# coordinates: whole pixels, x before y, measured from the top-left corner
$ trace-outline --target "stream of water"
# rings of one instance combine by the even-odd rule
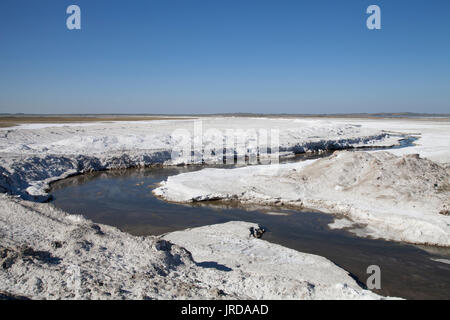
[[[291,210],[265,206],[255,207],[242,206],[238,204],[218,202],[205,202],[200,204],[184,205],[168,203],[153,196],[152,191],[160,181],[165,180],[169,176],[184,172],[199,170],[206,166],[190,166],[186,167],[157,167],[138,169],[115,170],[85,174],[58,181],[52,185],[53,205],[73,214],[81,214],[92,221],[113,226],[134,235],[160,235],[164,233],[189,228],[238,220],[258,223],[266,228],[267,232],[263,235],[263,239],[275,243],[303,252],[326,257],[349,272],[363,284],[368,277],[367,270],[368,265],[378,265],[381,269],[381,289],[373,291],[383,295],[396,296],[411,299],[450,299],[450,264],[437,261],[431,259],[450,259],[450,249],[443,248],[411,245],[388,241],[362,238],[344,230],[334,230],[327,228],[336,216],[319,212]],[[288,161],[302,161],[304,156],[295,158]]]

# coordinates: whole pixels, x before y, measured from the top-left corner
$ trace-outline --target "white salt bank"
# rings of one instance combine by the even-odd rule
[[[337,152],[331,157],[291,164],[256,166],[232,169],[207,169],[170,177],[155,190],[155,194],[169,201],[184,202],[211,200],[238,200],[244,203],[252,203],[276,205],[287,205],[315,209],[346,216],[356,223],[366,225],[365,230],[366,234],[376,237],[419,244],[450,246],[450,218],[448,214],[450,207],[450,169],[416,155],[396,156],[388,152],[343,152]]]

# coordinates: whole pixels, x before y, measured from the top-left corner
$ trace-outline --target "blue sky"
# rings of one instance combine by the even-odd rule
[[[239,112],[298,113],[403,112],[450,113],[450,0],[327,0],[141,0],[126,1],[88,0],[1,0],[0,5],[0,112],[49,113],[203,113]],[[66,29],[66,9],[72,3],[81,7],[82,30],[70,31]],[[382,15],[382,30],[366,29],[366,8],[372,4],[380,5]]]

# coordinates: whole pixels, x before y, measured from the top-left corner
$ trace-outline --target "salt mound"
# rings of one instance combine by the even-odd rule
[[[166,235],[164,239],[157,237],[135,237],[108,226],[95,224],[81,217],[67,214],[50,205],[24,201],[0,194],[0,296],[40,299],[266,299],[382,299],[378,295],[360,287],[347,272],[323,257],[302,253],[250,236],[250,229],[259,228],[254,223],[234,222],[189,230]]]
[[[292,205],[346,215],[356,223],[366,225],[365,233],[375,237],[415,243],[450,246],[450,217],[446,214],[450,207],[450,170],[429,160],[423,159],[416,155],[396,156],[388,152],[353,152],[339,151],[328,158],[275,166],[257,166],[233,169],[207,169],[196,172],[182,174],[171,177],[153,192],[163,198],[172,201],[184,202],[217,199],[225,200],[238,199],[244,202],[280,205]]]

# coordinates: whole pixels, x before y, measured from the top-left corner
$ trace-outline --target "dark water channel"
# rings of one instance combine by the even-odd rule
[[[377,293],[411,299],[450,299],[450,264],[435,261],[431,259],[450,259],[450,249],[434,247],[421,247],[388,241],[362,238],[344,230],[330,230],[327,225],[333,221],[334,216],[318,212],[293,210],[270,207],[244,207],[237,204],[226,204],[222,202],[208,202],[190,205],[182,205],[165,202],[153,196],[152,191],[160,181],[165,180],[169,176],[184,172],[199,170],[205,166],[190,166],[186,167],[131,169],[91,173],[73,177],[54,183],[51,190],[54,205],[72,214],[81,214],[95,222],[115,226],[124,231],[134,235],[158,235],[168,232],[189,228],[238,220],[259,223],[267,229],[262,239],[304,252],[324,256],[349,272],[364,284],[369,276],[366,272],[368,265],[378,265],[381,269],[381,290],[375,290]],[[298,157],[289,161],[300,161]]]

